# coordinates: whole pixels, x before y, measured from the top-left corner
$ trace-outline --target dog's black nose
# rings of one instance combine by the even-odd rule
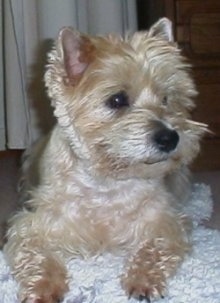
[[[179,140],[179,136],[177,132],[174,130],[169,129],[165,127],[163,127],[154,134],[154,141],[161,152],[169,152],[175,149],[177,145]]]

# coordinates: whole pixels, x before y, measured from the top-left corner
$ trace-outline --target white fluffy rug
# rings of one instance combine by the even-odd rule
[[[192,255],[188,256],[175,277],[169,281],[167,297],[156,302],[159,303],[220,303],[220,232],[215,230],[210,230],[199,224],[204,220],[210,218],[212,210],[212,202],[210,188],[203,184],[195,184],[193,190],[191,200],[189,204],[186,208],[186,212],[192,217],[194,222],[193,237],[194,249]],[[87,261],[79,260],[71,261],[68,265],[69,271],[71,275],[70,290],[66,295],[63,303],[130,303],[138,302],[134,299],[128,300],[121,288],[118,277],[122,269],[123,263],[121,258],[108,255]],[[17,290],[17,286],[11,275],[8,267],[5,263],[3,255],[0,251],[0,303],[19,303],[16,294]]]

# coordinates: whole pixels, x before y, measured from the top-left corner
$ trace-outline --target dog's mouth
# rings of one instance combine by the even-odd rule
[[[145,161],[144,160],[144,164],[149,165],[151,165],[163,162],[167,161],[168,158],[165,158],[161,159],[152,159]]]
[[[180,160],[180,156],[177,152],[167,155],[162,156],[164,157],[156,158],[150,158],[144,161],[144,164],[147,165],[151,165],[161,163],[163,163],[170,160],[175,162]]]

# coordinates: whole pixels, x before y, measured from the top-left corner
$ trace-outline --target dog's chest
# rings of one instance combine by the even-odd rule
[[[135,246],[140,240],[144,231],[145,222],[147,217],[148,206],[151,194],[147,189],[146,183],[129,182],[108,190],[97,190],[85,188],[77,189],[78,193],[74,192],[72,196],[72,201],[66,205],[65,210],[66,215],[71,218],[71,222],[69,226],[74,244],[76,237],[79,244],[83,243],[85,250],[97,251],[104,250],[119,250],[120,248],[124,249],[128,246]]]

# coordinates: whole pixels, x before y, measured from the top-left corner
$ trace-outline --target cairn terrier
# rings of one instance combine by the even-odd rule
[[[166,280],[174,275],[190,248],[190,221],[182,211],[181,206],[190,191],[187,167],[199,152],[199,141],[206,129],[206,125],[192,121],[190,117],[190,112],[194,105],[193,99],[196,95],[196,90],[190,75],[190,66],[182,56],[173,38],[171,21],[163,17],[147,31],[137,32],[124,38],[116,35],[93,37],[82,34],[68,27],[61,29],[53,50],[49,53],[45,81],[58,123],[49,135],[34,147],[25,166],[25,177],[26,183],[31,191],[23,209],[11,219],[4,251],[13,274],[19,285],[19,297],[22,302],[40,303],[52,303],[60,301],[68,289],[68,274],[64,263],[73,258],[82,257],[86,258],[107,252],[124,256],[124,270],[121,274],[121,285],[128,297],[148,300],[163,297],[166,293]],[[38,171],[33,178],[34,170]]]

